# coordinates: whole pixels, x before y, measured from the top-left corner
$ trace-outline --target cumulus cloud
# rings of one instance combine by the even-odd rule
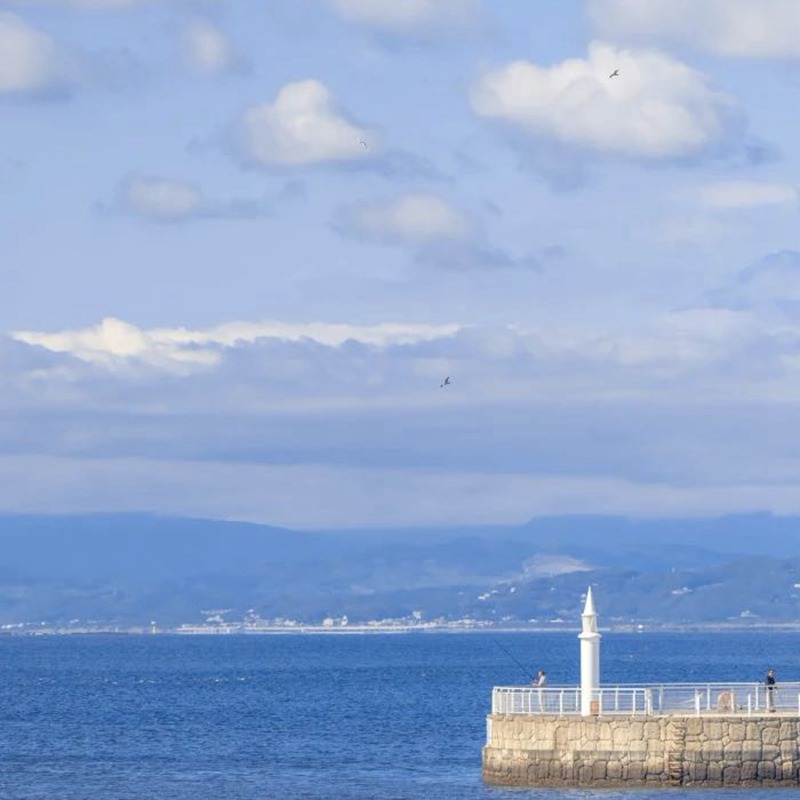
[[[472,226],[467,216],[437,196],[426,194],[409,194],[399,196],[387,202],[358,205],[348,213],[348,223],[353,231],[368,238],[414,244],[445,240],[463,241],[469,236]]]
[[[743,126],[743,119],[732,99],[711,87],[704,75],[668,55],[654,51],[618,49],[609,45],[595,42],[591,44],[586,59],[571,59],[547,68],[527,61],[518,61],[484,73],[471,88],[471,102],[474,112],[483,118],[507,125],[534,143],[552,143],[576,152],[634,159],[653,162],[696,157],[722,147]],[[619,69],[619,77],[608,78],[614,69]]]
[[[754,181],[723,181],[706,185],[699,190],[699,197],[701,204],[709,208],[722,210],[741,209],[749,209],[766,206],[796,205],[800,200],[800,193],[797,188],[789,185]]]
[[[354,163],[366,161],[379,152],[381,144],[378,135],[352,122],[337,106],[328,88],[318,80],[308,79],[286,84],[279,92],[273,103],[254,105],[246,110],[235,126],[234,139],[240,155],[247,164],[262,167],[300,167],[322,164],[327,162]]]
[[[800,27],[800,4],[793,0],[654,0],[589,0],[589,14],[600,35],[618,40],[654,40],[684,43],[725,56],[753,58],[800,58],[800,38],[796,35]]]
[[[138,176],[125,179],[119,188],[112,208],[116,211],[157,222],[183,222],[205,219],[255,219],[271,213],[271,204],[265,200],[241,200],[221,201],[208,199],[197,186],[183,181],[159,176]]]
[[[210,76],[233,70],[242,66],[243,61],[226,35],[209,22],[201,19],[194,19],[187,23],[181,35],[181,50],[184,64],[188,70],[200,76]]]
[[[0,11],[0,96],[16,96],[57,94],[67,90],[75,79],[75,66],[67,52],[56,44],[49,35],[29,25],[14,14]]]
[[[475,24],[479,18],[483,5],[481,0],[404,0],[404,2],[386,2],[382,0],[325,0],[327,5],[349,21],[356,22],[383,32],[404,35],[469,27]]]
[[[411,193],[399,195],[389,200],[360,204],[342,212],[334,225],[341,233],[385,244],[407,246],[413,248],[415,263],[455,270],[466,270],[494,268],[538,267],[538,261],[530,258],[515,258],[502,249],[485,243],[475,220],[468,214],[453,206],[437,195]]]

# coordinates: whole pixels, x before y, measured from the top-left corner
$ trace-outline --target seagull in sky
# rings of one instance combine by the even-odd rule
[[[619,76],[619,69],[615,69],[609,76],[609,78],[613,78]]]
[[[365,148],[369,147],[368,146],[366,142],[361,138],[359,137],[357,140],[359,144],[360,144]]]
[[[450,377],[448,376],[447,376],[440,385],[440,388],[443,388],[447,386],[451,385]]]

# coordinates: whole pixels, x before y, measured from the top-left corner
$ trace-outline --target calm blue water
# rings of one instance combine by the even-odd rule
[[[249,800],[275,798],[306,800],[521,800],[525,798],[663,798],[676,795],[676,790],[642,791],[506,790],[483,785],[479,764],[492,685],[527,683],[527,678],[509,654],[531,669],[546,668],[551,684],[578,682],[578,643],[575,634],[355,635],[349,636],[112,637],[0,638],[0,799],[141,800]],[[760,680],[768,666],[776,668],[779,680],[800,680],[800,635],[794,634],[605,634],[602,646],[603,681]],[[797,791],[769,790],[769,800],[796,797]],[[703,800],[732,794],[703,790]]]

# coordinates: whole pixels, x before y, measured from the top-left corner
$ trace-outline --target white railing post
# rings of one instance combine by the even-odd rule
[[[562,689],[559,693],[559,715],[563,716],[564,712],[564,690]]]
[[[699,716],[701,712],[701,696],[700,692],[695,692],[695,711],[697,716]]]
[[[752,716],[752,695],[748,694],[747,701],[747,710],[748,716]]]

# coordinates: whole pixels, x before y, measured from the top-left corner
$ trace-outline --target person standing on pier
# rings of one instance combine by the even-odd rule
[[[540,669],[537,674],[535,684],[538,688],[538,703],[540,712],[544,712],[544,688],[547,684],[546,674],[544,670]]]
[[[776,687],[776,680],[774,670],[770,668],[767,673],[765,681],[766,691],[766,706],[768,712],[775,712],[774,698],[774,694]]]

